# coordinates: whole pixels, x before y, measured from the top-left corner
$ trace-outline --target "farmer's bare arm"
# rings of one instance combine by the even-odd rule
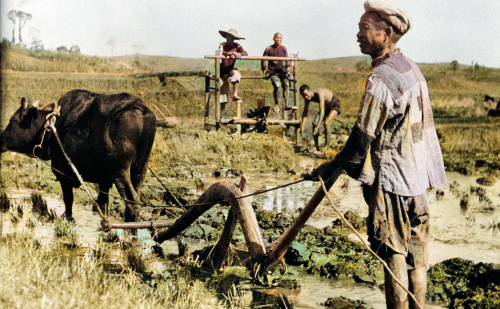
[[[309,102],[310,102],[309,100],[305,100],[302,116],[301,129],[302,132],[304,132],[305,125],[308,114],[308,110]]]

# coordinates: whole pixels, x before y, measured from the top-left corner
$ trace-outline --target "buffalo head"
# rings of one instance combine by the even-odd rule
[[[36,105],[28,104],[25,98],[22,98],[20,107],[11,118],[8,125],[0,134],[0,145],[1,152],[12,151],[29,155],[33,155],[33,150],[36,145],[40,143],[42,134],[44,129],[45,116],[54,109],[54,105],[51,104],[42,109],[38,109]]]

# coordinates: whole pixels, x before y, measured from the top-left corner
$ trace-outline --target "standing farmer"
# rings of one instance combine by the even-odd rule
[[[361,52],[371,56],[373,71],[367,80],[357,120],[343,150],[332,160],[320,166],[304,178],[315,179],[319,176],[326,180],[333,171],[342,168],[353,178],[362,182],[365,199],[369,207],[369,215],[367,220],[369,241],[373,250],[384,259],[393,273],[415,296],[422,308],[425,303],[427,282],[428,244],[430,237],[430,216],[426,193],[427,189],[445,183],[446,179],[441,151],[435,129],[427,85],[425,79],[416,64],[404,56],[395,46],[398,41],[410,28],[409,18],[399,10],[368,1],[364,3],[365,12],[360,19],[358,36]],[[409,303],[407,294],[386,271],[385,276],[385,289],[387,308],[418,308],[414,302]]]
[[[320,88],[316,90],[312,90],[308,85],[302,85],[299,90],[305,102],[304,104],[301,123],[301,130],[303,135],[308,114],[309,103],[312,102],[318,103],[319,107],[319,111],[312,122],[314,143],[315,144],[316,152],[320,152],[319,141],[320,130],[323,126],[325,137],[325,147],[329,145],[331,138],[331,131],[330,124],[340,113],[340,102],[331,90],[324,88]]]

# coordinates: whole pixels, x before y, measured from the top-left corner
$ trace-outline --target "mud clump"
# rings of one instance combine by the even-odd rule
[[[471,261],[458,258],[454,258],[435,265],[430,268],[428,272],[428,287],[427,298],[432,301],[442,304],[450,308],[500,308],[500,269],[493,269],[493,264],[487,264],[481,263],[475,264]]]
[[[476,182],[481,185],[486,186],[492,186],[494,183],[494,178],[492,177],[481,177],[477,179],[476,178]]]
[[[345,219],[357,230],[360,232],[366,232],[366,218],[364,218],[349,210],[344,215]],[[333,226],[337,227],[341,227],[343,224],[342,220],[339,218],[332,222]]]
[[[381,263],[368,253],[366,249],[362,243],[353,241],[348,238],[349,230],[330,227],[322,229],[306,226],[301,231],[296,241],[293,242],[285,257],[287,263],[294,265],[303,265],[308,273],[315,273],[335,279],[352,278],[357,282],[378,284],[383,282],[383,267]]]
[[[340,296],[341,297],[332,298],[328,298],[326,302],[321,304],[322,305],[328,308],[345,309],[360,309],[373,308],[371,307],[366,307],[367,305],[366,303],[360,300],[353,300]]]

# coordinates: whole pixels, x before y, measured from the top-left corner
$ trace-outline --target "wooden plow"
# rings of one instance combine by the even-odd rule
[[[246,118],[242,117],[242,100],[236,101],[236,116],[232,118],[222,118],[222,104],[220,98],[222,81],[219,68],[221,61],[226,56],[218,55],[216,51],[216,55],[206,55],[205,58],[214,60],[214,74],[210,74],[210,72],[206,72],[205,77],[205,118],[204,122],[206,131],[214,127],[218,130],[222,125],[235,124],[238,133],[242,132],[242,125],[256,125],[260,120],[256,118]],[[290,63],[291,72],[290,85],[290,93],[291,101],[287,104],[298,107],[297,90],[296,83],[297,85],[298,61],[305,61],[306,59],[298,57],[297,53],[291,57],[250,56],[243,56],[237,60],[246,61],[264,61],[262,60],[286,61]],[[297,119],[297,113],[293,112],[289,116],[289,111],[285,109],[284,100],[280,109],[282,112],[281,119],[266,118],[267,125],[278,125],[287,127],[292,126],[295,128],[295,138],[297,142],[300,131],[300,120]],[[242,79],[266,79],[266,76],[242,76]],[[212,108],[214,111],[213,116],[209,115]]]
[[[258,263],[258,268],[257,278],[265,273],[269,266],[282,259],[292,242],[325,196],[324,190],[320,186],[293,223],[273,245],[270,252],[266,252],[256,216],[248,197],[244,197],[246,193],[245,190],[246,178],[242,176],[239,187],[234,184],[223,182],[213,184],[202,194],[196,202],[199,206],[190,207],[179,219],[160,222],[123,222],[110,224],[110,228],[128,228],[133,229],[169,226],[166,230],[158,232],[153,239],[157,242],[161,243],[178,235],[189,226],[206,211],[217,204],[228,202],[231,208],[221,236],[214,249],[214,261],[222,261],[226,255],[237,221],[239,221],[246,241],[248,250],[253,262]],[[333,171],[332,175],[324,182],[327,191],[331,188],[343,170],[339,167]]]

